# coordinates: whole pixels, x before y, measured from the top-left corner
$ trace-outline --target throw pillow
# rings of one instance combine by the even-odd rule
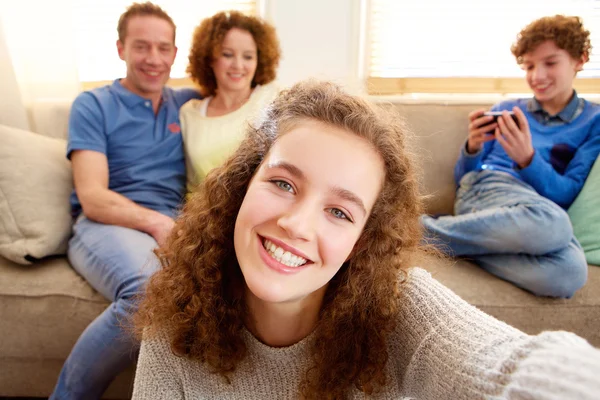
[[[574,202],[567,211],[572,222],[575,235],[582,246],[589,264],[600,266],[600,160],[600,156],[596,161],[581,191]]]
[[[29,264],[37,259],[52,255],[65,254],[71,232],[72,220],[70,213],[69,197],[73,188],[70,163],[66,158],[66,140],[52,138],[6,126],[0,125],[0,255],[20,264]]]

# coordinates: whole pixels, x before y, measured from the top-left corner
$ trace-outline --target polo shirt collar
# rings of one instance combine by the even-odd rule
[[[120,79],[116,79],[113,83],[112,88],[120,99],[128,106],[126,107],[132,108],[150,100],[133,93],[127,89],[121,84]],[[161,102],[163,103],[168,101],[169,92],[163,88]]]
[[[579,104],[579,100],[576,90],[573,91],[573,96],[569,102],[560,112],[553,116],[551,116],[544,110],[539,102],[535,97],[531,98],[527,105],[527,110],[532,113],[541,113],[547,115],[551,117],[556,117],[560,119],[564,122],[571,122],[574,118]]]

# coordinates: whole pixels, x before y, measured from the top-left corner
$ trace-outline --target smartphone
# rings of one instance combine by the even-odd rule
[[[489,123],[497,122],[498,118],[503,114],[503,111],[489,111],[484,113],[483,117],[484,116],[491,116],[494,118],[492,122]],[[513,111],[508,111],[509,114],[518,127],[519,125],[517,117]],[[490,130],[490,131],[485,134],[489,135],[494,135],[494,130]]]
[[[490,116],[494,117],[493,122],[497,122],[498,118],[498,117],[502,115],[504,111],[489,111],[484,113],[484,116]],[[518,127],[518,121],[517,117],[513,111],[508,111],[509,114],[513,120],[517,125]]]

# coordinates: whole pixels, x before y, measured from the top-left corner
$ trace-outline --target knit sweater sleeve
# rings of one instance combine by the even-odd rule
[[[152,400],[167,399],[171,400],[184,399],[184,389],[180,379],[183,377],[182,359],[174,355],[171,351],[169,342],[166,336],[158,336],[149,340],[143,340],[141,346],[136,370],[132,400]]]
[[[397,354],[392,355],[396,365],[402,390],[406,395],[420,399],[486,399],[491,398],[514,399],[597,399],[600,392],[600,352],[578,336],[565,332],[544,332],[536,336],[529,336],[482,312],[464,301],[432,278],[430,274],[416,267],[410,273],[407,282],[403,285],[402,304],[397,337],[393,344]]]

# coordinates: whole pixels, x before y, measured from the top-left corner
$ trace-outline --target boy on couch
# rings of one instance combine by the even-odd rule
[[[589,34],[579,18],[558,15],[533,21],[521,31],[511,50],[517,61],[526,72],[526,81],[533,92],[534,98],[502,101],[491,109],[502,112],[496,123],[493,116],[484,116],[485,109],[471,112],[468,138],[460,153],[454,173],[458,186],[454,216],[421,217],[428,237],[450,255],[470,258],[487,271],[537,295],[569,298],[586,283],[588,269],[583,251],[573,234],[573,229],[566,211],[580,191],[600,151],[600,106],[580,98],[573,88],[573,79],[588,60],[591,47]],[[514,111],[515,121],[509,114]]]

